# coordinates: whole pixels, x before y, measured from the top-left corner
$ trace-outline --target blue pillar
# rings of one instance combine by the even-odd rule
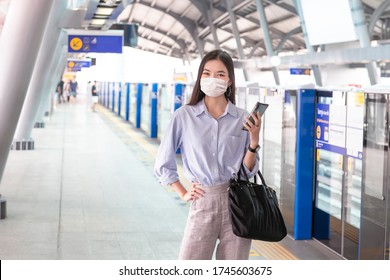
[[[158,89],[158,85],[157,83],[153,83],[152,85],[151,98],[151,122],[150,137],[153,138],[157,138],[157,133],[158,129],[157,122],[157,105]]]
[[[126,121],[129,121],[130,111],[130,88],[131,84],[130,83],[126,83],[126,113],[125,117]]]
[[[308,239],[312,239],[313,202],[314,180],[315,148],[315,89],[299,89],[297,95],[297,112],[296,151],[296,169],[295,176],[296,186],[294,212],[294,239],[299,240]]]
[[[113,82],[112,85],[112,108],[111,108],[114,113],[115,109],[115,82]]]
[[[138,83],[137,86],[137,92],[136,109],[136,128],[140,128],[141,126],[141,115],[142,99],[142,95],[143,85],[142,83]]]
[[[120,82],[119,81],[119,85],[118,98],[118,116],[122,115],[121,114],[121,104],[122,92],[122,88],[121,88],[122,86]]]

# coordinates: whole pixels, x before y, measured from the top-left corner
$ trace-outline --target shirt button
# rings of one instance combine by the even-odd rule
[[[215,156],[215,153],[211,154],[214,156]]]

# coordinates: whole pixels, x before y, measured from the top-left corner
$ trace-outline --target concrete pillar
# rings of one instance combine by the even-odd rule
[[[49,95],[49,115],[53,114],[55,93],[56,87],[58,83],[58,79],[62,76],[64,71],[67,58],[66,59],[67,53],[67,41],[66,32],[61,31],[60,39],[58,40],[56,48],[48,70],[48,78],[44,81],[44,85],[42,91],[43,96]],[[40,116],[44,114],[44,108],[42,108],[44,100],[41,103],[40,108],[37,114],[35,122],[37,122]]]
[[[42,108],[41,103],[46,101],[48,94],[45,89],[45,86],[50,73],[49,72],[51,61],[58,59],[53,57],[57,43],[59,40],[61,31],[59,27],[59,21],[66,8],[66,1],[59,0],[55,0],[51,10],[49,18],[46,25],[43,38],[33,72],[21,113],[14,137],[14,143],[13,147],[18,147],[17,143],[23,141],[27,140],[30,142],[34,142],[31,138],[31,133],[37,118],[41,118],[38,115],[40,107]],[[29,146],[33,148],[34,144]],[[41,123],[40,127],[44,125]]]
[[[0,183],[2,178],[13,138],[31,77],[42,39],[53,1],[49,0],[34,1],[33,5],[27,4],[25,0],[12,0],[10,4],[0,39],[0,58],[1,64],[0,87]]]

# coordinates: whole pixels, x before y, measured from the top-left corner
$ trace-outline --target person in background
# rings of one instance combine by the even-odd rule
[[[68,102],[69,102],[70,98],[70,85],[71,81],[69,80],[64,83],[64,87],[63,96],[65,101]]]
[[[96,85],[96,81],[94,81],[92,86],[91,88],[92,102],[92,106],[91,108],[94,113],[96,110],[96,105],[98,102],[98,95]]]
[[[78,83],[74,78],[71,82],[70,80],[70,101],[71,103],[75,103],[76,99],[75,101],[77,94],[78,87]],[[69,99],[68,100],[69,102]]]
[[[64,82],[61,78],[57,85],[57,89],[56,91],[58,95],[57,98],[58,96],[58,103],[65,102],[64,95],[63,97],[64,86]]]
[[[252,115],[254,122],[249,121],[247,111],[235,105],[235,78],[233,62],[229,54],[221,50],[214,50],[205,55],[200,64],[197,79],[189,103],[179,108],[174,113],[159,147],[155,163],[155,174],[161,184],[170,185],[184,202],[191,202],[190,209],[179,255],[179,259],[212,259],[215,250],[217,259],[248,259],[252,240],[239,237],[233,234],[228,207],[228,183],[231,177],[235,177],[240,169],[242,163],[248,177],[253,177],[259,168],[259,135],[261,127],[261,119],[260,114]],[[176,152],[180,148],[183,165],[183,172],[185,176],[191,183],[191,187],[188,191],[183,185],[177,171]],[[241,130],[244,124],[248,131]]]

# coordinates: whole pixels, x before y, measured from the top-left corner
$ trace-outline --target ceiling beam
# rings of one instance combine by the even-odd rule
[[[336,64],[343,65],[357,63],[382,62],[389,62],[390,54],[390,45],[379,45],[381,46],[349,49],[334,50],[319,52],[313,52],[299,55],[281,56],[281,62],[280,66],[289,67],[311,67],[311,65],[321,65]],[[237,61],[236,60],[235,66],[239,68],[251,69],[252,68],[270,68],[272,65],[269,57],[262,57],[260,58],[255,58]]]

